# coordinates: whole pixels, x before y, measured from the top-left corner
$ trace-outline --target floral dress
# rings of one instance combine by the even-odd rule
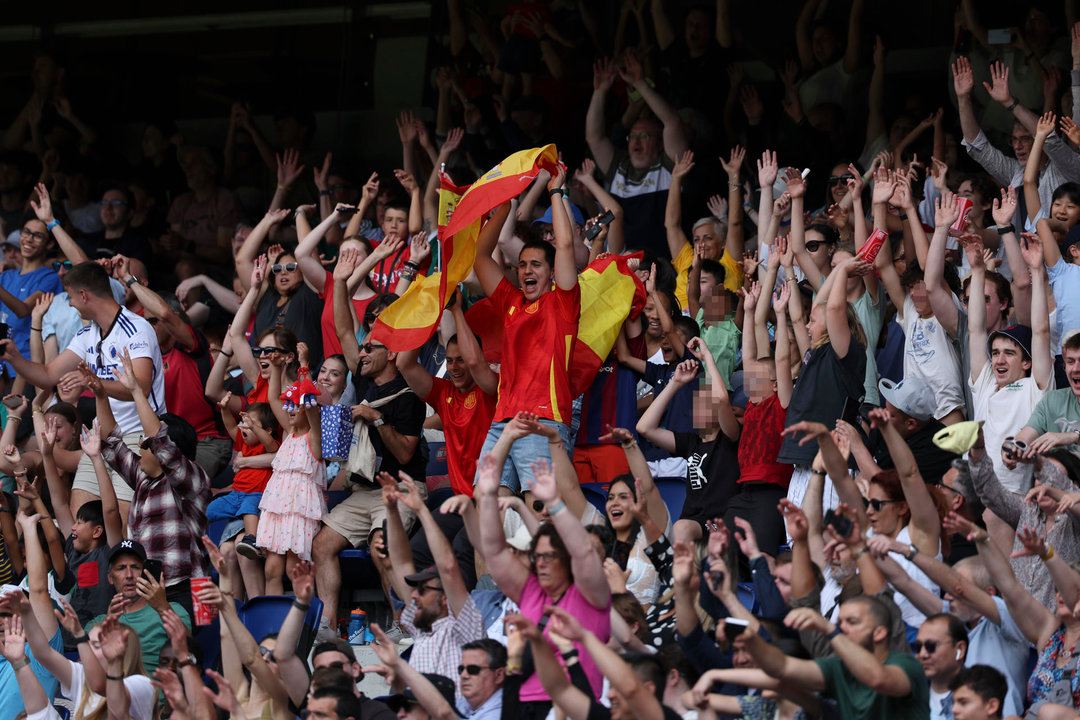
[[[256,545],[276,554],[285,554],[289,550],[302,559],[309,561],[312,541],[320,526],[321,519],[327,510],[323,491],[327,485],[324,463],[313,456],[309,447],[308,434],[301,435],[289,434],[283,441],[272,463],[273,472],[260,501],[259,507],[261,512],[256,541]]]
[[[1028,681],[1028,696],[1033,706],[1041,702],[1057,702],[1049,697],[1056,684],[1064,678],[1066,668],[1076,669],[1076,661],[1073,656],[1080,653],[1080,645],[1070,650],[1064,648],[1065,626],[1063,623],[1055,632],[1040,653],[1035,667]],[[1073,706],[1080,707],[1080,674],[1074,671],[1071,675],[1071,683]],[[1065,667],[1059,667],[1057,661],[1063,654],[1070,659]]]

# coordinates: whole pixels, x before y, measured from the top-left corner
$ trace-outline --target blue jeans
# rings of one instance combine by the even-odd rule
[[[500,484],[509,488],[519,494],[533,478],[531,463],[542,458],[551,461],[548,438],[535,434],[530,434],[514,442],[503,468]],[[479,457],[490,453],[501,435],[507,423],[503,421],[492,422]],[[565,446],[569,448],[570,428],[565,424],[546,419],[540,418],[539,422],[557,429]]]

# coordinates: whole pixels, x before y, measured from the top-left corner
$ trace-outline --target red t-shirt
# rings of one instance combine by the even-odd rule
[[[504,330],[498,401],[494,418],[501,421],[511,418],[521,411],[533,412],[540,417],[569,424],[572,412],[572,401],[569,377],[572,352],[578,329],[581,297],[579,286],[567,291],[556,286],[532,303],[526,303],[523,292],[503,278],[491,297],[492,304],[503,314]]]
[[[327,272],[325,280],[323,292],[319,294],[319,298],[324,300],[324,305],[320,319],[323,342],[323,356],[327,357],[344,352],[343,351],[335,329],[333,305],[334,278],[331,272]],[[362,321],[367,307],[377,295],[373,295],[362,300],[352,299],[355,312],[358,319]]]
[[[199,367],[198,359],[202,358],[208,362],[209,356],[209,346],[204,336],[187,326],[188,331],[193,339],[194,349],[186,350],[176,344],[167,352],[162,353],[162,363],[164,374],[165,398],[168,411],[185,419],[192,425],[199,439],[222,436],[216,427],[214,410],[205,398],[204,379]]]
[[[456,494],[473,495],[473,482],[478,458],[491,423],[498,397],[485,393],[477,387],[466,393],[457,390],[449,379],[433,378],[432,390],[424,399],[441,418],[447,452],[448,472],[452,488]]]
[[[263,492],[272,474],[272,468],[243,468],[235,473],[233,481],[233,489],[238,492],[253,493],[259,493]],[[243,440],[242,433],[238,429],[233,448],[244,457],[250,457],[260,455],[267,452],[262,444],[248,445]]]
[[[793,465],[780,463],[776,461],[784,438],[780,435],[785,428],[786,416],[786,409],[780,405],[778,395],[775,393],[759,404],[748,401],[745,408],[743,419],[744,429],[740,436],[738,447],[738,457],[740,473],[738,483],[753,482],[766,482],[788,487],[793,471]]]
[[[269,402],[269,385],[267,379],[259,375],[257,379],[256,384],[247,394],[245,398],[246,402],[245,406],[258,402]]]
[[[394,292],[405,263],[411,259],[411,248],[407,242],[403,249],[392,257],[385,258],[374,267],[369,274],[369,284],[377,294]],[[429,268],[431,260],[430,256],[420,263],[419,275],[426,275]],[[375,248],[382,243],[374,243]]]

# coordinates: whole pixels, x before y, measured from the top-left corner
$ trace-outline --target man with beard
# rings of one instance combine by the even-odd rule
[[[1005,602],[999,595],[980,556],[967,557],[951,566],[925,553],[915,553],[911,561],[935,583],[946,590],[944,600],[907,576],[896,562],[885,561],[882,566],[887,579],[894,588],[908,597],[918,609],[929,616],[949,612],[967,626],[966,666],[971,667],[979,664],[990,665],[1000,670],[1008,680],[1008,692],[1001,707],[1004,715],[1022,715],[1028,672],[1029,644],[1011,615]],[[880,559],[890,551],[910,556],[910,547],[884,536],[877,536],[867,543],[875,559]]]
[[[750,630],[742,634],[747,649],[761,668],[769,675],[799,688],[819,692],[825,697],[836,699],[838,717],[925,720],[929,718],[929,694],[925,674],[917,661],[910,654],[891,651],[890,613],[882,601],[867,595],[859,595],[840,605],[839,627],[811,608],[799,608],[788,614],[784,625],[796,631],[813,630],[826,636],[836,656],[805,660],[791,657]]]

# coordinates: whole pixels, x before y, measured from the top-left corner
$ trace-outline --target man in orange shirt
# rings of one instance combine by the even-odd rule
[[[578,328],[581,301],[574,256],[573,237],[565,183],[565,170],[561,167],[547,185],[551,198],[555,246],[539,240],[525,243],[518,258],[519,289],[509,282],[492,256],[498,234],[509,212],[509,202],[496,211],[480,235],[474,267],[477,278],[496,309],[502,313],[504,325],[498,403],[480,457],[491,451],[508,421],[520,412],[534,413],[541,422],[556,427],[563,442],[568,443],[573,398],[570,391],[570,359]],[[550,452],[544,436],[531,434],[514,442],[504,468],[501,483],[515,492],[521,491],[523,479],[532,480],[531,463],[541,458],[550,460]]]

